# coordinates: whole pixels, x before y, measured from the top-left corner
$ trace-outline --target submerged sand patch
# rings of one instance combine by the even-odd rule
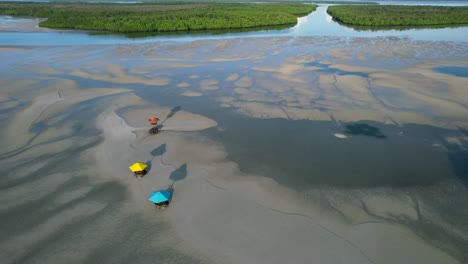
[[[182,82],[182,83],[177,84],[177,87],[184,88],[192,86],[190,84],[186,82]]]
[[[219,89],[219,85],[218,87],[219,82],[218,80],[212,79],[207,79],[200,82],[200,86],[202,89],[209,90],[215,90]]]
[[[195,97],[202,96],[203,94],[199,92],[190,91],[186,91],[181,94],[182,96]]]

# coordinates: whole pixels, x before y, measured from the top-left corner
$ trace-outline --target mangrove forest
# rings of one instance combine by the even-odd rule
[[[423,26],[446,25],[468,25],[468,6],[451,7],[447,6],[408,6],[386,5],[337,5],[328,7],[327,13],[332,16],[334,20],[344,24],[364,26]]]
[[[43,27],[69,29],[102,30],[120,32],[158,32],[217,29],[237,29],[284,25],[293,25],[297,23],[297,17],[306,15],[315,10],[317,5],[297,3],[265,3],[261,4],[247,3],[208,3],[152,4],[104,4],[82,3],[0,3],[0,15],[27,16],[47,18],[47,20],[40,22],[39,26]]]

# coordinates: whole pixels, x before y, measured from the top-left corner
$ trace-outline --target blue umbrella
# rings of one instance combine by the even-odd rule
[[[149,196],[148,200],[154,203],[160,203],[164,202],[169,201],[171,197],[171,193],[167,191],[163,190],[159,190],[161,191],[156,191],[151,193],[150,198]]]

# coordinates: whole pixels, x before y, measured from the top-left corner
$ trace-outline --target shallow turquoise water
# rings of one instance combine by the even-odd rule
[[[442,67],[437,67],[433,68],[433,70],[438,72],[452,75],[460,77],[468,77],[468,67],[464,67],[448,66],[444,66]]]

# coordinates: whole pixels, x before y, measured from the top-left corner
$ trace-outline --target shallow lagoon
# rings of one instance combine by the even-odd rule
[[[273,263],[287,257],[300,263],[320,257],[322,263],[336,263],[335,255],[346,255],[348,263],[390,263],[396,259],[418,263],[463,263],[466,259],[467,213],[466,167],[468,118],[466,80],[457,70],[466,68],[468,43],[457,34],[442,42],[437,35],[428,41],[396,32],[389,36],[370,33],[364,37],[279,35],[274,37],[245,33],[212,37],[154,38],[134,40],[111,36],[111,45],[83,45],[101,43],[102,38],[79,33],[20,33],[42,46],[23,46],[7,33],[1,33],[2,38],[14,41],[1,48],[1,120],[11,125],[1,129],[2,143],[3,175],[0,214],[9,227],[1,229],[4,260],[33,263],[38,258],[53,262],[69,261],[70,254],[74,254],[76,262],[129,261],[144,263],[153,258],[176,263],[219,263],[220,258],[229,263]],[[109,143],[93,122],[109,107],[125,117],[126,113],[149,107],[164,119],[176,117],[184,110],[216,120],[216,127],[196,132],[164,132],[151,139],[137,131],[135,141],[122,147],[110,162],[119,169],[100,168],[96,174],[94,163],[101,161],[87,158],[94,149]],[[140,196],[148,190],[169,183],[162,178],[175,179],[176,200],[170,210],[156,215]],[[143,152],[149,151],[156,180],[144,179],[138,183],[122,174],[118,156],[128,156],[132,149],[138,150],[129,157],[147,159]],[[58,104],[47,108],[25,126],[20,122],[30,108],[40,110],[43,100],[57,100]],[[65,41],[59,46],[49,46],[54,38],[36,42],[42,34],[60,34]],[[80,45],[68,46],[70,35],[87,37]],[[33,200],[16,195],[31,191],[41,199]],[[406,243],[401,249],[385,242]],[[110,89],[127,89],[118,93],[105,94]],[[87,91],[104,94],[94,99]],[[29,140],[22,140],[22,132],[32,135]],[[124,137],[112,142],[112,146],[126,141]],[[217,195],[229,191],[229,199]],[[70,105],[60,101],[70,97]],[[8,168],[18,169],[14,174]]]

